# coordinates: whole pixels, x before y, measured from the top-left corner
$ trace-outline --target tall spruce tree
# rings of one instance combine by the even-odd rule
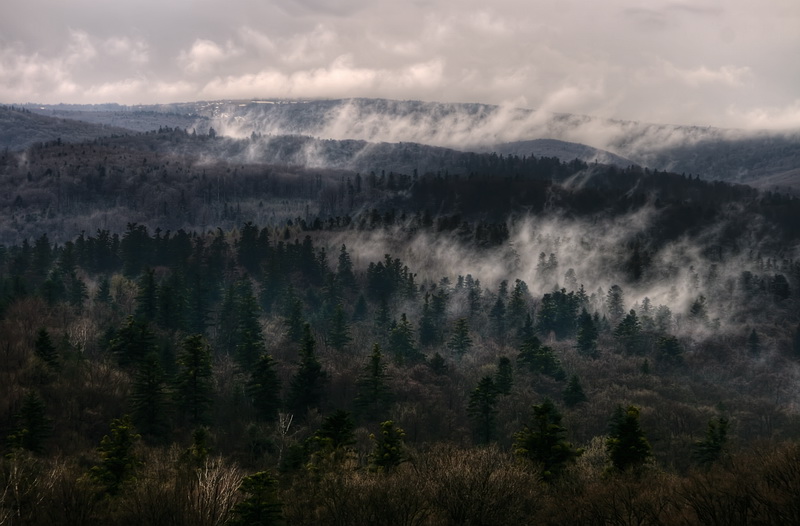
[[[473,425],[473,429],[476,440],[479,444],[488,444],[493,440],[496,430],[497,400],[498,392],[493,380],[490,376],[485,376],[479,382],[476,388],[470,393],[467,411],[470,419]]]
[[[610,433],[605,445],[613,469],[619,472],[634,471],[642,467],[652,455],[650,444],[640,426],[639,421],[640,411],[638,407],[632,405],[624,409],[620,405],[616,410],[610,422]]]
[[[356,395],[354,401],[357,416],[369,421],[377,420],[385,416],[392,401],[392,395],[387,384],[388,376],[386,371],[387,365],[384,360],[380,347],[376,342],[368,361],[356,381]]]
[[[184,416],[192,426],[204,425],[210,423],[211,409],[213,398],[213,379],[211,351],[209,346],[201,334],[195,334],[184,339],[177,360],[178,370],[175,393],[177,403]]]
[[[126,415],[122,418],[113,420],[110,427],[110,433],[103,437],[97,450],[101,460],[99,464],[91,468],[90,473],[93,478],[104,487],[105,492],[112,495],[118,494],[123,485],[134,476],[136,469],[140,466],[141,462],[134,452],[134,446],[140,437],[135,431],[130,417]]]
[[[131,397],[132,415],[133,421],[139,431],[153,439],[160,440],[164,438],[168,430],[168,421],[169,401],[164,373],[158,356],[154,351],[146,355],[139,363],[134,378]]]
[[[250,397],[259,417],[266,422],[273,422],[277,420],[281,405],[280,393],[281,385],[276,368],[274,359],[264,351],[259,358],[252,369],[250,377],[246,385],[246,392]]]
[[[349,346],[352,341],[352,337],[344,308],[342,304],[338,303],[335,308],[330,321],[330,329],[328,333],[327,341],[330,346],[337,351],[342,352]]]
[[[467,353],[471,349],[473,342],[470,336],[468,323],[465,317],[457,319],[452,331],[451,336],[448,342],[448,348],[450,348],[453,353],[460,357]]]
[[[321,407],[325,384],[328,380],[328,374],[323,369],[316,355],[316,341],[313,335],[309,324],[304,324],[304,332],[303,341],[300,353],[300,362],[299,369],[291,379],[287,402],[288,408],[295,414],[303,416],[309,409]]]
[[[36,392],[30,391],[23,398],[19,411],[15,414],[13,432],[7,437],[10,447],[24,449],[37,454],[44,452],[44,442],[52,434],[52,422],[46,415],[46,409],[44,401]]]
[[[401,464],[407,460],[404,443],[405,433],[403,429],[395,425],[393,421],[385,421],[380,424],[380,431],[377,435],[373,434],[369,436],[374,441],[374,449],[370,456],[370,467],[375,471],[386,473],[391,473]]]
[[[530,425],[526,424],[521,431],[515,434],[514,451],[517,456],[541,466],[543,479],[547,482],[552,482],[560,476],[569,464],[573,462],[583,451],[574,447],[566,439],[566,429],[561,425],[562,417],[550,399],[545,399],[542,404],[533,406],[533,418]]]

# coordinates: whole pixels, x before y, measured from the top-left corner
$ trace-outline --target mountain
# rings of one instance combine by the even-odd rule
[[[780,173],[780,185],[800,187],[800,181],[793,171],[800,166],[800,131],[782,132],[732,130],[706,127],[653,124],[577,115],[548,113],[527,109],[471,103],[446,103],[376,99],[344,99],[340,100],[261,100],[196,102],[176,104],[124,107],[112,106],[37,106],[37,111],[53,112],[60,117],[71,115],[97,123],[138,130],[177,126],[206,134],[211,127],[219,134],[231,137],[302,135],[323,139],[354,140],[375,143],[412,143],[467,151],[563,157],[625,165],[637,164],[654,169],[699,175],[703,178],[765,185]]]
[[[104,123],[89,123],[71,118],[55,118],[35,113],[26,109],[0,106],[0,148],[7,148],[11,150],[18,150],[35,143],[61,140],[65,142],[77,142],[89,140],[102,136],[129,133],[126,129],[111,126]]]

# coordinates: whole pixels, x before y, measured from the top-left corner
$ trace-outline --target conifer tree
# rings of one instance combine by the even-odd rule
[[[550,347],[542,345],[539,339],[534,336],[522,343],[517,359],[518,363],[534,373],[543,374],[551,377],[556,380],[561,381],[566,379],[566,374],[554,352]]]
[[[140,463],[133,450],[136,443],[140,437],[135,432],[130,417],[126,415],[122,418],[113,420],[110,427],[110,433],[104,436],[97,450],[101,459],[101,463],[91,468],[91,476],[98,482],[103,485],[106,492],[111,495],[117,495],[123,484],[132,478]]]
[[[300,352],[300,365],[298,370],[292,378],[290,383],[287,404],[290,410],[297,415],[304,415],[310,408],[318,408],[322,401],[324,387],[328,379],[328,374],[323,369],[316,355],[316,342],[309,324],[305,324],[303,342]]]
[[[336,276],[338,281],[346,288],[354,288],[356,284],[352,261],[345,245],[343,244],[340,250],[338,261]]]
[[[239,296],[237,304],[237,319],[236,356],[243,367],[250,368],[263,350],[264,340],[259,319],[260,310],[249,280],[243,279],[239,285]]]
[[[273,422],[277,420],[279,411],[281,407],[280,392],[281,384],[278,376],[273,358],[265,352],[263,352],[253,367],[250,378],[246,386],[246,392],[251,398],[254,406],[260,418],[267,422]]]
[[[116,355],[121,365],[126,366],[136,365],[141,360],[150,353],[156,351],[155,336],[150,327],[147,321],[129,315],[125,325],[119,329],[109,343],[109,350],[112,354]]]
[[[617,284],[612,285],[607,294],[606,301],[606,307],[611,324],[616,326],[625,314],[624,307],[624,294],[621,287]]]
[[[232,509],[233,519],[228,523],[232,526],[276,526],[284,524],[280,500],[278,494],[278,487],[277,480],[266,471],[262,471],[244,478],[238,491],[245,495]]]
[[[367,420],[373,420],[378,419],[385,415],[392,400],[392,396],[387,384],[388,376],[386,372],[387,368],[379,345],[374,343],[372,352],[368,360],[356,382],[356,395],[354,401],[357,415]]]
[[[48,365],[50,369],[58,369],[58,354],[56,349],[52,342],[48,331],[44,328],[40,328],[37,333],[37,337],[34,344],[34,351],[37,356]]]
[[[759,356],[761,349],[760,339],[755,329],[752,329],[747,339],[747,349],[749,353],[753,356]]]
[[[573,407],[579,404],[587,401],[587,398],[577,375],[573,374],[570,378],[566,387],[563,393],[563,399],[567,407]]]
[[[694,445],[693,458],[703,467],[708,467],[719,460],[725,452],[728,441],[729,422],[725,417],[720,417],[709,421],[704,439],[697,441]]]
[[[158,308],[158,287],[155,280],[155,273],[153,269],[147,268],[141,276],[138,283],[138,292],[136,300],[136,305],[135,317],[151,322],[156,319]]]
[[[615,412],[611,420],[609,437],[606,442],[606,449],[613,469],[619,472],[640,469],[651,456],[651,447],[640,426],[639,421],[640,410],[637,406],[629,406],[626,410],[619,406]]]
[[[402,312],[400,321],[391,330],[389,336],[389,349],[399,363],[413,363],[419,359],[420,355],[416,348],[413,336],[414,332],[411,324],[408,320],[405,313]]]
[[[521,431],[514,435],[514,452],[518,456],[541,466],[543,479],[547,482],[552,482],[560,476],[569,464],[573,462],[583,451],[575,448],[566,439],[566,429],[561,425],[562,416],[550,399],[545,399],[542,404],[533,406],[533,419],[530,425],[526,424]]]
[[[352,337],[350,333],[350,327],[347,321],[347,317],[341,302],[336,307],[332,316],[330,329],[328,333],[328,344],[337,351],[342,352],[349,346],[352,341]]]
[[[499,394],[506,395],[510,394],[513,384],[513,366],[510,359],[505,356],[499,358],[495,378],[495,386]]]
[[[471,349],[473,342],[469,334],[469,329],[466,317],[457,319],[450,338],[448,342],[448,346],[459,358],[465,354]]]
[[[430,293],[425,293],[424,302],[420,319],[419,336],[419,342],[421,347],[429,347],[434,344],[435,344],[438,339],[438,332],[434,317],[434,314],[430,304]]]
[[[641,326],[637,316],[635,310],[631,309],[629,313],[624,317],[614,331],[614,335],[627,354],[640,354],[642,351]]]
[[[473,424],[473,428],[476,439],[479,444],[488,444],[493,440],[496,428],[496,419],[497,411],[496,407],[498,391],[491,377],[485,376],[479,382],[477,386],[470,395],[467,411],[470,418]]]
[[[167,419],[168,407],[168,397],[163,369],[155,352],[150,352],[140,361],[133,382],[131,400],[133,422],[139,431],[156,439],[163,439],[168,429]]]
[[[578,319],[577,346],[580,353],[593,358],[597,357],[598,352],[597,348],[598,330],[591,316],[584,307]]]
[[[195,426],[209,423],[213,396],[213,380],[211,350],[201,334],[195,334],[184,339],[177,359],[178,373],[176,380],[176,396],[179,407],[190,423]]]
[[[377,435],[373,434],[369,436],[374,441],[374,448],[370,458],[370,465],[373,470],[385,473],[390,473],[396,469],[399,465],[407,460],[405,452],[404,441],[405,433],[403,429],[395,425],[393,421],[389,420],[380,424],[380,431]]]
[[[52,422],[46,415],[46,410],[44,402],[36,392],[30,391],[23,398],[21,406],[14,418],[14,430],[8,437],[8,441],[12,448],[24,449],[40,455],[44,450],[44,442],[52,433]]]
[[[351,452],[352,447],[355,443],[355,424],[350,413],[341,409],[336,411],[325,419],[320,427],[309,440],[308,446],[311,451],[311,462],[318,466],[323,462],[339,463],[345,459]]]

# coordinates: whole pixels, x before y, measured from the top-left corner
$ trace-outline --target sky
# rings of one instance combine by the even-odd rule
[[[485,103],[647,122],[755,129],[800,129],[800,1],[796,0],[492,0],[224,0],[3,0],[0,19],[0,103],[95,103],[148,104],[222,99],[375,97],[408,100]]]

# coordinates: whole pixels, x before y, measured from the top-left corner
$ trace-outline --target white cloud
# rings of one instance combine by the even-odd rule
[[[216,66],[241,54],[242,50],[238,48],[229,42],[225,47],[221,46],[215,42],[210,40],[197,38],[188,51],[182,51],[179,55],[178,59],[187,73],[194,74],[209,72]]]

